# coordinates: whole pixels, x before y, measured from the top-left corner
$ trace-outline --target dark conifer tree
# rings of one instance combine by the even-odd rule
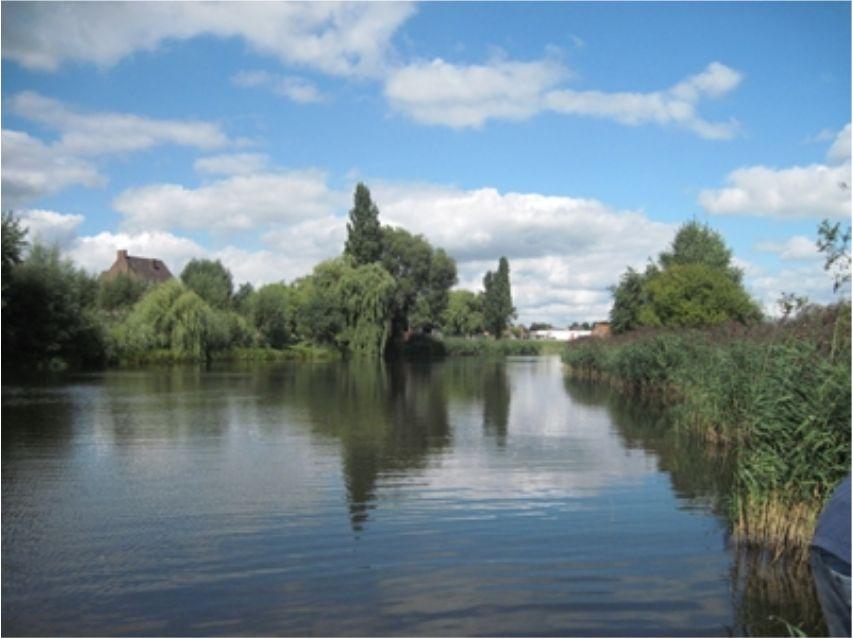
[[[515,314],[512,301],[508,259],[501,256],[497,272],[487,272],[483,282],[485,291],[483,305],[484,321],[486,328],[495,338],[500,339],[510,320]]]
[[[356,267],[380,261],[382,254],[382,237],[378,209],[372,201],[368,188],[360,182],[356,188],[354,196],[354,206],[349,213],[350,220],[347,225],[348,236],[345,245],[344,254],[353,257]]]

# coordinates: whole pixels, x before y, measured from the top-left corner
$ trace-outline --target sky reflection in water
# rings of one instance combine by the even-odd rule
[[[335,364],[116,372],[75,378],[71,384],[3,387],[3,634],[282,635],[725,635],[762,622],[773,603],[740,594],[723,526],[711,511],[717,465],[678,447],[659,434],[648,414],[588,388],[567,385],[557,359],[511,359],[505,362],[456,361],[399,365]]]

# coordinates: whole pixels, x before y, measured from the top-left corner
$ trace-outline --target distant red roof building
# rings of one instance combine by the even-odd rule
[[[126,250],[118,250],[115,263],[100,275],[105,279],[113,279],[121,274],[127,274],[138,278],[150,284],[155,284],[167,281],[173,277],[167,266],[159,259],[129,256]]]

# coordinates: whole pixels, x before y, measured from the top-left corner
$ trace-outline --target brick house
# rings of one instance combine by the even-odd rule
[[[611,335],[611,330],[610,323],[606,321],[600,321],[598,322],[594,322],[591,333],[593,337],[607,337]]]
[[[109,280],[114,278],[121,274],[131,275],[149,284],[156,284],[164,282],[173,277],[165,263],[158,259],[132,256],[128,255],[127,250],[118,250],[116,260],[112,266],[101,274],[101,278]]]

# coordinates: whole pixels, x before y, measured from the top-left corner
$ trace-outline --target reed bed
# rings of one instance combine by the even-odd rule
[[[818,513],[831,490],[850,469],[851,364],[849,303],[805,310],[796,320],[750,327],[735,325],[705,330],[673,330],[639,331],[605,340],[584,339],[568,345],[563,357],[570,375],[607,384],[624,393],[653,400],[671,410],[673,427],[705,439],[710,445],[725,447],[735,460],[725,507],[734,538],[741,542],[765,548],[776,555],[784,553],[805,556]]]

